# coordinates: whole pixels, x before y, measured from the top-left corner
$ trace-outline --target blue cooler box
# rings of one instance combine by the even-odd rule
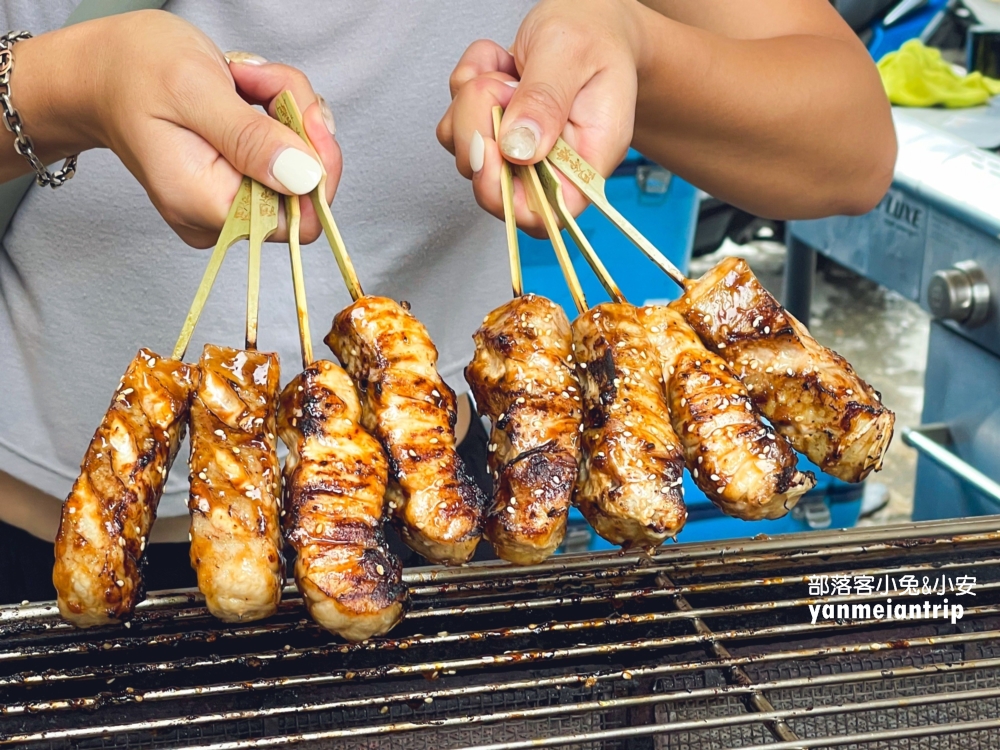
[[[611,203],[681,270],[688,269],[699,207],[698,190],[680,178],[670,174],[633,150],[606,183],[606,194]],[[677,541],[717,540],[806,530],[823,526],[854,527],[860,514],[862,485],[850,485],[820,472],[812,463],[800,455],[800,468],[816,473],[818,485],[800,501],[798,509],[775,521],[746,522],[723,515],[696,486],[686,470],[684,476],[684,492],[690,518]],[[578,223],[627,298],[636,305],[671,301],[679,296],[679,288],[592,206],[578,216]],[[571,321],[577,314],[550,243],[519,234],[524,290],[543,295],[562,305]],[[614,547],[595,534],[575,508],[570,513],[570,527],[562,551],[600,550]],[[567,234],[563,235],[590,305],[608,301],[609,297]]]

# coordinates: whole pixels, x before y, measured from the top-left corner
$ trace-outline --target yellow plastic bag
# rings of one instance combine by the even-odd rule
[[[987,77],[977,72],[964,76],[958,75],[942,57],[939,50],[925,46],[919,40],[909,40],[897,51],[888,53],[877,63],[885,89],[892,104],[916,107],[928,107],[940,105],[950,108],[970,107],[984,104],[991,96],[1000,93],[1000,80]]]

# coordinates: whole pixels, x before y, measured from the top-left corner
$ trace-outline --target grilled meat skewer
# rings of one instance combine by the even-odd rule
[[[470,560],[481,537],[485,498],[467,472],[456,450],[454,431],[457,415],[455,395],[436,371],[437,351],[424,326],[401,305],[384,297],[363,296],[336,316],[332,329],[325,340],[357,385],[362,401],[362,425],[381,441],[389,458],[389,481],[387,497],[402,539],[407,545],[433,562],[459,564]]]
[[[494,479],[493,502],[486,521],[485,533],[501,558],[519,564],[535,564],[549,557],[564,539],[578,467],[581,412],[579,386],[572,362],[572,331],[562,308],[544,297],[529,294],[515,298],[490,313],[474,336],[477,352],[464,373],[480,409],[493,423],[488,463]]]
[[[379,443],[360,426],[362,408],[350,377],[336,363],[316,360],[284,388],[279,401],[278,432],[290,451],[284,467],[285,536],[296,551],[295,580],[313,619],[324,628],[354,642],[387,633],[402,618],[407,600],[400,561],[387,549],[382,526],[385,519],[385,494],[388,470],[386,457]]]
[[[275,419],[279,382],[278,355],[206,344],[200,361],[201,379],[191,406],[190,510],[191,514],[191,565],[197,571],[198,586],[211,613],[223,621],[251,621],[271,615],[277,608],[283,584],[283,566],[279,520],[280,471],[276,452]]]
[[[707,350],[680,314],[666,306],[649,306],[640,309],[639,317],[661,362],[672,425],[683,446],[687,465],[697,486],[726,514],[746,520],[774,519],[782,516],[816,483],[813,473],[797,471],[797,456],[787,441],[762,420],[742,382],[734,375],[721,357]]]
[[[682,496],[683,455],[680,443],[668,420],[659,362],[632,305],[607,302],[580,315],[572,325],[578,372],[583,394],[583,455],[575,498],[578,507],[597,532],[608,541],[624,546],[655,547],[681,530],[687,515]]]
[[[828,473],[847,482],[858,482],[880,467],[893,433],[894,414],[880,402],[880,395],[859,377],[842,357],[816,342],[801,323],[781,307],[761,285],[743,259],[728,258],[689,286],[684,295],[670,306],[682,314],[709,349],[723,357],[746,386],[758,409],[790,443]]]
[[[112,624],[127,618],[144,595],[140,566],[166,478],[185,430],[191,392],[198,378],[197,368],[163,357],[142,348],[129,366],[100,425],[88,447],[81,466],[81,472],[62,507],[61,521],[55,544],[53,582],[57,592],[60,614],[78,627]]]

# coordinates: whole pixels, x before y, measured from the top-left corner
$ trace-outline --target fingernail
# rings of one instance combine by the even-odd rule
[[[275,179],[279,182],[292,194],[301,195],[309,193],[317,186],[323,174],[321,165],[307,153],[294,148],[287,147],[280,152],[273,161],[271,172]]]
[[[474,132],[470,143],[469,158],[471,168],[474,173],[480,172],[484,165],[484,151],[485,147],[484,140],[478,130]]]
[[[517,88],[519,84],[519,81],[504,81],[505,85],[506,85],[512,88]]]
[[[501,149],[504,155],[510,158],[518,160],[530,160],[534,156],[537,144],[540,139],[538,127],[532,124],[524,123],[512,129],[502,138]]]
[[[269,61],[262,56],[252,53],[243,51],[233,50],[225,53],[226,62],[232,64],[232,63],[253,65],[260,65],[265,64]]]
[[[325,125],[332,136],[336,136],[336,126],[333,114],[323,96],[317,94],[317,101],[319,105],[319,110]]]

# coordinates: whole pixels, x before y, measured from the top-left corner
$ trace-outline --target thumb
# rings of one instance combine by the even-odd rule
[[[575,97],[593,75],[582,66],[567,65],[565,51],[558,48],[559,40],[555,39],[535,45],[527,51],[519,84],[504,114],[500,131],[500,146],[505,158],[516,163],[535,163],[549,153],[566,125]]]
[[[281,193],[301,195],[311,192],[317,185],[324,174],[323,168],[311,150],[294,131],[245,102],[235,91],[229,90],[226,95],[217,97],[211,106],[195,106],[190,118],[189,127],[208,141],[239,173],[250,177]]]

